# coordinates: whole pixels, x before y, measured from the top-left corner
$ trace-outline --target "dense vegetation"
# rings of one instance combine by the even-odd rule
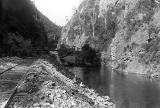
[[[32,47],[36,47],[43,48],[47,46],[50,47],[54,47],[58,40],[60,35],[61,27],[54,24],[52,22],[36,9],[35,5],[29,0],[0,0],[0,56],[10,56],[14,55],[18,56],[23,55],[28,56],[33,54],[32,49]]]

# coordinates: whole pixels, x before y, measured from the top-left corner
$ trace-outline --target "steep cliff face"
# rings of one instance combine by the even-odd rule
[[[143,0],[132,1],[126,0],[129,1],[127,4],[125,3],[124,17],[123,17],[118,25],[118,30],[115,35],[109,48],[107,54],[110,54],[111,60],[112,58],[111,66],[114,68],[120,69],[126,72],[136,73],[145,74],[150,74],[157,73],[159,74],[158,69],[159,71],[159,65],[158,67],[159,62],[158,57],[159,59],[159,49],[160,49],[158,41],[159,41],[159,18],[160,12],[159,1]]]
[[[98,45],[102,45],[104,44],[100,44],[104,37],[103,35],[105,34],[104,23],[104,18],[100,17],[99,16],[99,4],[100,0],[84,0],[81,4],[77,10],[75,10],[75,13],[72,18],[67,25],[63,28],[62,33],[61,43],[67,44],[67,45],[71,46],[75,46],[79,48],[80,48],[86,43],[90,44],[93,47],[101,47]]]
[[[102,55],[102,59],[104,63],[111,61],[113,61],[108,63],[115,69],[119,69],[128,72],[144,74],[148,73],[149,74],[158,73],[159,68],[160,46],[159,42],[160,38],[160,19],[159,21],[160,15],[160,0],[84,0],[68,24],[63,28],[61,42],[62,43],[72,46],[81,47],[83,44],[88,43],[93,47],[100,50]]]

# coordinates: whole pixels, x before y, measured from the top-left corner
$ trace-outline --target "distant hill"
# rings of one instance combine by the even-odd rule
[[[60,35],[61,29],[61,27],[53,23],[39,11],[37,9],[33,3],[29,0],[0,0],[0,47],[0,56],[5,55],[17,55],[20,53],[28,54],[32,52],[31,49],[31,47],[40,47],[42,48],[48,46],[52,46],[49,44],[54,44],[51,42],[57,43],[58,40]]]

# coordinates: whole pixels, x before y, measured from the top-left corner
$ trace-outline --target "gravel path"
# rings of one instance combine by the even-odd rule
[[[16,88],[21,81],[21,80],[25,74],[26,74],[28,69],[29,69],[29,67],[33,62],[34,60],[32,59],[28,59],[30,60],[24,60],[26,61],[21,60],[15,61],[17,60],[14,60],[14,64],[16,62],[21,64],[18,64],[14,65],[13,69],[11,66],[9,69],[5,70],[2,72],[1,71],[0,78],[0,108],[6,108],[16,89]],[[23,63],[22,63],[19,61],[23,61]],[[13,65],[13,60],[12,63]],[[10,61],[11,63],[11,60]]]
[[[110,98],[108,96],[104,96],[102,97],[95,93],[93,89],[90,89],[86,87],[75,78],[70,78],[67,72],[64,68],[57,65],[55,65],[51,64],[48,60],[44,59],[39,59],[31,66],[29,70],[27,75],[18,87],[17,92],[14,97],[10,105],[9,104],[9,108],[115,108],[115,106],[112,102],[108,102]]]

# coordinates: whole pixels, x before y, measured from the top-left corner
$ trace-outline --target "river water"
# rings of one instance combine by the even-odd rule
[[[160,108],[160,82],[146,78],[146,77],[133,74],[126,74],[114,72],[111,72],[107,67],[95,68],[87,68],[77,67],[73,67],[69,69],[76,74],[85,84],[92,87],[95,91],[101,95],[106,95],[110,96],[111,100],[116,106],[116,108]]]

